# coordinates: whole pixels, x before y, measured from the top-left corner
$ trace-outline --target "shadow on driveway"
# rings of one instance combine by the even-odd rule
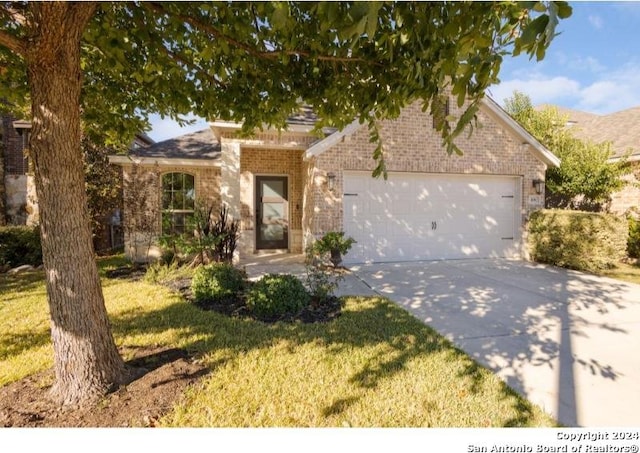
[[[505,260],[463,260],[432,262],[371,264],[351,267],[357,276],[377,292],[389,298],[444,335],[484,365],[493,370],[513,388],[540,406],[566,426],[640,426],[640,392],[636,384],[640,381],[640,286],[578,272],[526,262]]]

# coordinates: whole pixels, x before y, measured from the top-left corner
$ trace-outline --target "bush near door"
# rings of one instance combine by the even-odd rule
[[[626,220],[609,214],[561,210],[542,210],[534,212],[530,217],[528,228],[529,234],[528,239],[531,258],[535,261],[578,270],[597,272],[615,267],[626,255],[628,232],[628,224]]]

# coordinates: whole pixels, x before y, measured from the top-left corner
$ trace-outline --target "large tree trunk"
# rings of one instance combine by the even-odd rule
[[[51,332],[54,350],[54,365],[56,380],[51,392],[54,399],[64,405],[77,405],[94,401],[114,386],[127,381],[129,372],[117,350],[112,335],[93,252],[86,198],[81,148],[80,99],[82,76],[80,65],[80,41],[84,27],[93,14],[96,5],[87,3],[35,3],[31,5],[33,14],[33,37],[27,54],[28,74],[32,100],[32,131],[30,144],[34,167],[36,188],[40,209],[43,255],[51,320]]]

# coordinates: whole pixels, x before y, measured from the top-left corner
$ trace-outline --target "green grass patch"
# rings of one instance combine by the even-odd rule
[[[138,346],[160,345],[184,348],[197,354],[212,372],[183,396],[178,406],[161,420],[162,426],[425,426],[450,427],[555,426],[554,420],[514,392],[499,379],[435,332],[392,303],[382,298],[347,298],[342,317],[325,324],[280,323],[269,324],[247,319],[229,318],[214,312],[204,312],[163,287],[147,282],[104,278],[103,288],[117,344],[130,350]],[[50,367],[52,354],[49,338],[49,322],[42,272],[0,278],[0,386]]]
[[[640,284],[640,263],[636,262],[635,264],[623,263],[619,263],[615,268],[607,270],[602,272],[602,275],[612,278],[636,284]]]

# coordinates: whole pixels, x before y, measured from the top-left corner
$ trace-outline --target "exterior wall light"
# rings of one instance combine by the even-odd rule
[[[335,190],[336,177],[335,173],[331,172],[330,172],[328,173],[327,174],[327,186],[329,191],[333,193]]]
[[[545,184],[545,181],[540,179],[534,179],[532,182],[532,184],[535,190],[536,194],[540,195],[543,192]]]

